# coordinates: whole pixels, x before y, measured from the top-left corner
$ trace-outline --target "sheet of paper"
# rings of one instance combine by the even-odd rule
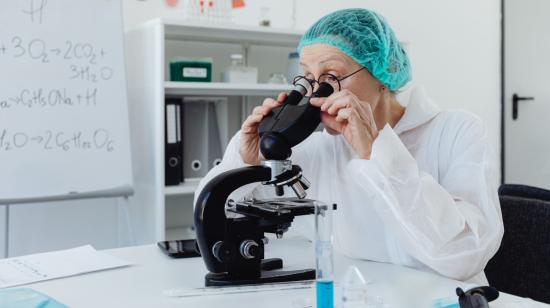
[[[30,255],[0,260],[0,288],[11,287],[46,280],[77,275],[85,273],[115,268],[131,265],[128,262],[98,251],[88,245],[67,250],[57,251]]]

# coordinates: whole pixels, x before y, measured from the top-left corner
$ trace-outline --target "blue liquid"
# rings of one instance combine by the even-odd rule
[[[316,280],[316,290],[317,308],[334,308],[334,285],[332,280]]]

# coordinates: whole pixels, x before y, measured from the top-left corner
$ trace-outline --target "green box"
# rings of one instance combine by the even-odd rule
[[[200,82],[212,82],[212,59],[175,59],[170,62],[170,81]]]

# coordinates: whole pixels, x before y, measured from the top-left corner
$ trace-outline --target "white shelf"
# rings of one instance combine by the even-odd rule
[[[277,95],[281,92],[287,92],[292,89],[292,85],[288,84],[246,84],[232,83],[210,82],[165,82],[165,95],[170,96],[197,95],[214,95],[237,96],[268,96]]]
[[[281,92],[291,91],[292,85],[170,82],[166,80],[167,57],[172,57],[172,54],[201,54],[196,48],[209,48],[204,42],[210,42],[217,45],[210,47],[221,49],[206,52],[213,55],[214,60],[226,59],[228,55],[238,50],[247,51],[247,60],[257,65],[260,71],[267,72],[286,67],[288,52],[296,47],[302,35],[302,31],[257,27],[248,27],[232,25],[217,25],[157,19],[143,24],[127,31],[125,41],[127,75],[136,77],[128,79],[128,93],[132,150],[135,181],[144,185],[136,185],[131,218],[134,224],[141,226],[140,233],[136,235],[136,243],[144,244],[171,238],[183,238],[185,229],[167,229],[167,216],[176,211],[180,211],[192,216],[193,206],[178,207],[168,206],[183,201],[188,205],[190,196],[197,190],[199,180],[189,180],[177,186],[165,186],[164,172],[165,164],[165,97],[197,96],[232,97],[231,101],[239,101],[239,97],[247,98],[240,100],[243,108],[233,108],[227,104],[219,104],[220,111],[215,120],[226,144],[229,136],[228,130],[237,129],[246,109],[260,101],[259,97],[274,97]],[[186,216],[170,222],[170,226],[174,225],[183,226],[190,223],[190,217]],[[274,56],[260,57],[266,46]],[[201,140],[208,134],[202,126],[200,134]]]
[[[175,186],[166,186],[164,189],[164,194],[167,196],[185,195],[194,193],[198,186],[200,179],[190,179],[192,180],[187,180],[179,185]]]
[[[206,41],[210,42],[243,44],[273,46],[282,46],[295,48],[303,35],[303,31],[287,29],[279,29],[264,27],[260,27],[242,26],[230,24],[207,24],[198,22],[194,22],[167,20],[156,20],[164,25],[164,29],[165,39],[172,40]]]

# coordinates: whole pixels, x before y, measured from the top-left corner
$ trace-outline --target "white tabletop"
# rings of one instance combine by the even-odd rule
[[[297,290],[187,298],[176,298],[163,295],[164,290],[182,287],[204,287],[205,266],[201,258],[179,259],[172,259],[166,256],[154,245],[149,245],[109,250],[105,252],[131,262],[135,265],[128,267],[39,283],[27,286],[46,294],[71,307],[210,307],[214,308],[229,307],[292,307],[293,300],[314,296],[314,290]],[[457,286],[465,287],[465,284],[433,274],[389,264],[355,260],[336,254],[335,259],[336,283],[350,264],[355,264],[371,282],[368,286],[368,295],[373,296],[380,296],[388,306],[393,308],[406,307],[432,307],[433,299],[453,296]],[[314,262],[312,244],[302,239],[292,239],[272,240],[266,247],[266,257],[282,257],[284,261],[284,269],[288,270],[314,267]],[[491,304],[491,307],[550,307],[528,300],[501,293],[500,299]]]

